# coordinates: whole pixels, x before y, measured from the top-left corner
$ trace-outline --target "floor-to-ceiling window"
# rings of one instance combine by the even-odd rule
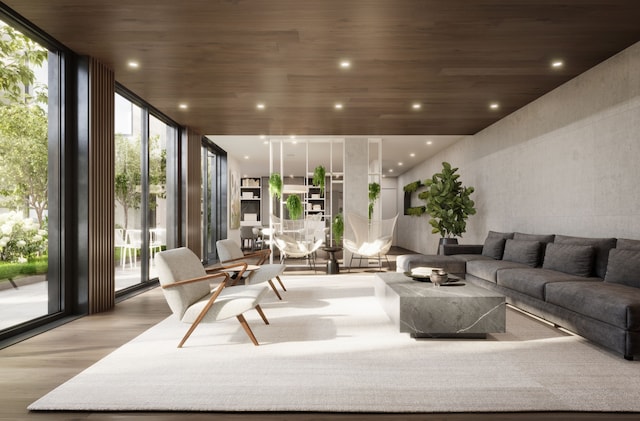
[[[125,92],[116,95],[115,102],[115,203],[115,253],[116,287],[117,291],[155,279],[154,255],[159,251],[165,249],[171,236],[166,229],[176,225],[175,213],[171,211],[175,206],[177,199],[167,183],[176,183],[175,177],[176,171],[171,170],[177,161],[175,155],[167,153],[168,148],[176,150],[178,127],[170,123],[133,96]]]
[[[26,34],[13,25],[11,19],[0,20],[0,339],[11,336],[31,326],[44,323],[48,317],[64,310],[58,265],[49,265],[50,259],[59,260],[58,234],[60,230],[58,206],[60,202],[59,175],[56,171],[60,157],[60,106],[63,96],[61,92],[61,53],[43,45],[43,41]]]
[[[227,198],[226,187],[227,183],[226,176],[226,153],[216,146],[205,141],[202,146],[202,227],[203,261],[206,263],[212,263],[218,260],[215,241],[226,238],[226,226]]]

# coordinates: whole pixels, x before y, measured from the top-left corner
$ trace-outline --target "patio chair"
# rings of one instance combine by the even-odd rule
[[[315,241],[299,240],[290,235],[281,233],[273,233],[273,240],[280,252],[281,261],[284,265],[287,258],[303,258],[307,259],[310,268],[316,271],[315,260],[315,253],[320,248],[324,241],[322,238]]]
[[[283,299],[272,281],[275,278],[279,283],[284,291],[287,291],[280,277],[284,272],[287,267],[283,264],[270,264],[264,263],[269,257],[271,250],[267,249],[258,250],[248,253],[244,253],[239,245],[234,241],[230,239],[225,239],[216,241],[216,247],[220,263],[229,267],[229,264],[245,263],[260,266],[256,271],[250,271],[244,276],[245,272],[239,273],[233,283],[234,284],[240,279],[244,279],[245,283],[258,284],[266,282],[270,285],[279,300]]]
[[[398,215],[388,219],[380,220],[370,220],[366,217],[353,213],[347,213],[346,218],[355,236],[355,241],[347,238],[343,238],[343,247],[351,253],[349,268],[349,272],[354,258],[359,259],[359,268],[363,259],[377,259],[379,270],[382,270],[382,257],[385,258],[389,267],[390,265],[387,255],[393,241],[393,234],[395,230]]]
[[[268,289],[265,285],[245,285],[228,287],[229,277],[228,273],[219,271],[212,273],[207,273],[197,256],[187,248],[183,247],[160,252],[156,254],[156,262],[159,280],[166,300],[174,315],[191,326],[178,345],[180,349],[198,325],[203,322],[213,322],[229,318],[236,317],[255,346],[260,345],[242,314],[254,307],[266,324],[270,324],[259,305]],[[212,291],[210,281],[218,279],[222,282]]]

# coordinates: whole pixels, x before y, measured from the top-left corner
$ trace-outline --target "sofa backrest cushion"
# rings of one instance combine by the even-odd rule
[[[526,264],[527,266],[535,267],[539,265],[540,261],[540,255],[541,243],[537,241],[506,239],[502,260]]]
[[[604,280],[607,282],[616,283],[630,286],[640,288],[640,250],[628,250],[615,248],[610,250],[607,271]]]
[[[555,238],[554,243],[559,244],[568,244],[588,246],[593,247],[595,252],[594,271],[594,275],[600,278],[604,278],[606,274],[608,257],[610,249],[616,247],[616,238],[595,238],[577,237],[560,235],[556,235]]]
[[[489,231],[484,243],[481,255],[488,257],[498,260],[502,259],[503,251],[504,253],[505,239],[513,239],[513,233],[498,232],[494,231]]]
[[[616,248],[620,249],[631,250],[640,250],[640,240],[622,239],[618,239],[616,244]]]
[[[595,249],[591,246],[566,244],[549,243],[547,245],[543,264],[543,268],[562,272],[578,276],[587,277],[592,276],[593,270]]]
[[[513,236],[513,240],[521,240],[536,241],[542,243],[547,243],[554,242],[555,236],[554,234],[545,235],[543,234],[531,234],[515,232]]]

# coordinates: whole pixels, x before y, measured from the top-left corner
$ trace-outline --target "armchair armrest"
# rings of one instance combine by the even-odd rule
[[[229,280],[229,275],[225,272],[218,272],[195,278],[187,279],[160,286],[164,289],[172,288],[174,287],[181,286],[197,282],[208,281],[214,278],[222,277],[224,278],[222,282],[218,288],[223,288]]]
[[[469,254],[482,254],[483,244],[476,245],[454,244],[445,244],[440,246],[440,254],[443,255]]]

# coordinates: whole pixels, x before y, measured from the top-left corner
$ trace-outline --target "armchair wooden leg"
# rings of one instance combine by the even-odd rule
[[[276,276],[276,278],[284,291],[287,291],[284,285],[279,276]]]
[[[255,346],[258,346],[259,344],[251,329],[246,321],[246,320],[242,314],[236,316],[245,331]]]
[[[273,284],[272,280],[268,280],[268,282],[271,287],[278,298],[280,300],[282,300],[282,298],[276,289],[275,285]]]
[[[266,317],[264,313],[259,305],[258,304],[255,308],[256,310],[259,314],[263,320],[266,325],[269,325],[269,322]]]

